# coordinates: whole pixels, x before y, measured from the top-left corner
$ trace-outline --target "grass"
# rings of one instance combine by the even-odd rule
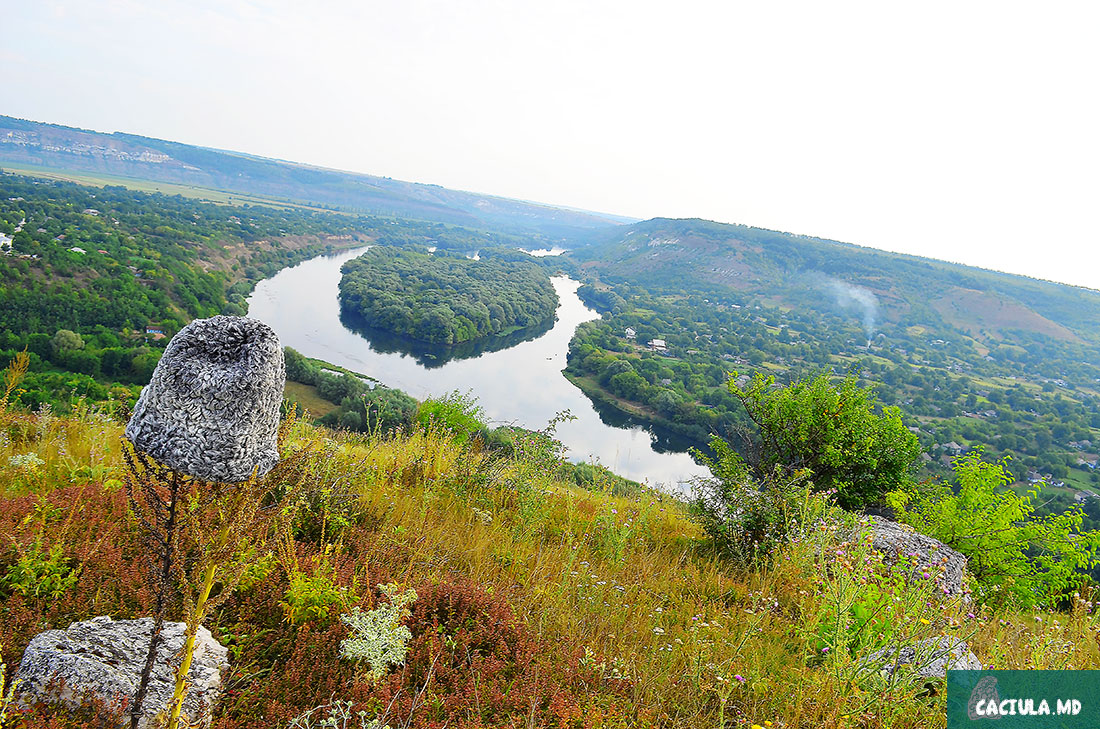
[[[284,546],[270,556],[257,535],[251,577],[205,624],[231,651],[225,696],[215,719],[215,727],[282,727],[303,712],[342,699],[393,726],[748,727],[753,723],[784,727],[943,727],[943,696],[914,681],[886,683],[846,650],[849,639],[831,634],[830,619],[882,569],[855,534],[855,520],[818,501],[819,515],[761,561],[739,566],[717,558],[679,500],[645,489],[624,497],[598,485],[585,490],[561,479],[543,453],[508,459],[456,440],[442,427],[383,436],[338,433],[298,422],[282,446],[289,465],[273,477],[280,489],[290,489],[300,503]],[[121,422],[86,409],[68,418],[14,411],[0,413],[0,464],[33,453],[41,463],[0,469],[0,641],[12,666],[34,633],[102,614],[125,618],[149,614],[152,599],[139,558],[140,539],[119,486]],[[882,614],[898,640],[945,633],[964,637],[984,663],[1000,668],[1100,668],[1097,620],[1085,601],[1066,613],[992,613],[945,600],[923,588],[905,588]],[[413,636],[407,663],[377,681],[338,655],[347,633],[337,614],[355,605],[371,610],[381,598],[374,585],[391,582],[419,593],[407,623]],[[12,578],[14,564],[34,558],[34,544],[60,547],[64,559],[52,567],[77,578],[57,596],[41,596]],[[87,719],[44,706],[8,720],[16,727],[93,726]],[[283,607],[294,579],[317,593],[315,618],[289,623]],[[823,636],[839,649],[822,654]],[[321,597],[335,590],[331,608]]]
[[[136,191],[180,196],[221,204],[239,206],[247,204],[257,204],[271,207],[304,209],[328,212],[335,212],[327,209],[284,200],[197,186],[156,181],[98,173],[57,169],[28,165],[15,165],[4,163],[0,167],[5,171],[43,179],[70,182],[94,187],[121,186]]]
[[[285,388],[285,396],[306,408],[311,417],[318,419],[338,409],[339,405],[331,402],[320,396],[315,386],[296,382],[288,381]]]

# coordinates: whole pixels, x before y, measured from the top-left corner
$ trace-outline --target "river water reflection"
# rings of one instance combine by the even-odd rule
[[[552,327],[519,332],[505,343],[511,346],[493,351],[450,351],[418,346],[387,334],[363,328],[356,321],[342,321],[337,295],[341,264],[364,252],[363,248],[308,260],[259,283],[249,299],[249,315],[274,327],[284,346],[370,376],[421,399],[455,390],[472,392],[494,425],[508,423],[534,428],[543,428],[558,411],[569,410],[577,419],[559,426],[557,435],[568,448],[570,459],[598,462],[631,479],[680,491],[684,482],[705,471],[686,454],[686,441],[639,425],[617,411],[599,413],[590,400],[561,374],[572,335],[579,323],[600,318],[575,295],[580,283],[563,276],[551,279],[561,301]]]

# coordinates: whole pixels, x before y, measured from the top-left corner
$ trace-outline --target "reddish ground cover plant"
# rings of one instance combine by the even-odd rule
[[[405,667],[381,683],[375,696],[399,719],[412,718],[412,726],[423,727],[496,725],[529,720],[540,726],[564,724],[577,715],[577,701],[560,676],[555,675],[546,657],[546,647],[540,646],[526,625],[514,614],[504,597],[493,594],[468,579],[416,586],[418,598],[412,605],[408,622],[412,635]]]

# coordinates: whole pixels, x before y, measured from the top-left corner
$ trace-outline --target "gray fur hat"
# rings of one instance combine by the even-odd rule
[[[267,473],[278,461],[277,434],[285,382],[285,358],[274,330],[257,320],[243,317],[217,316],[191,322],[173,337],[137,403],[124,435],[135,447],[172,469],[207,481],[233,482],[247,481],[256,468],[259,476]]]

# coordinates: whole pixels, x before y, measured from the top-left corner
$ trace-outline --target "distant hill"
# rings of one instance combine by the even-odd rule
[[[117,132],[109,134],[0,116],[0,165],[32,165],[61,170],[102,174],[201,187],[335,207],[361,213],[392,215],[523,233],[535,233],[555,239],[570,238],[581,232],[613,226],[631,219],[447,189],[436,185],[404,182],[387,178],[334,170]]]
[[[987,345],[1018,340],[1020,332],[1070,342],[1100,345],[1100,291],[908,255],[891,253],[830,240],[702,220],[659,218],[592,234],[589,245],[575,255],[591,270],[654,288],[676,289],[688,277],[698,286],[764,296],[776,304],[792,306],[849,299],[848,305],[874,305],[873,316],[898,324],[914,325],[943,324]]]

